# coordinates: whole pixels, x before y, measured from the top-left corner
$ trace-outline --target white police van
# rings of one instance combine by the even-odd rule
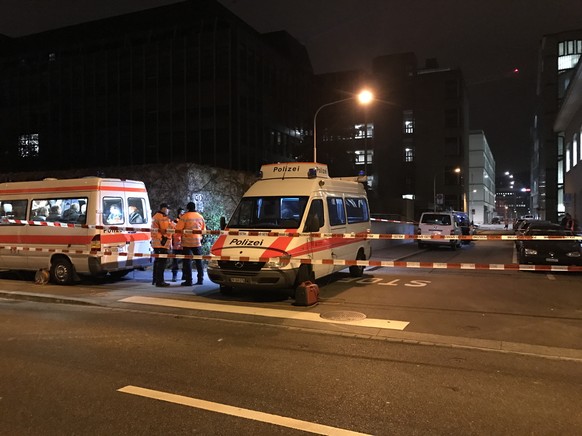
[[[306,233],[367,234],[371,228],[368,201],[362,178],[330,178],[326,164],[301,162],[262,165],[260,178],[247,190],[226,227],[232,234],[219,236],[211,249],[211,255],[231,258],[208,261],[208,277],[220,286],[222,292],[227,293],[234,288],[267,289],[295,288],[304,281],[317,279],[346,268],[346,264],[334,265],[331,260],[365,260],[371,257],[371,241],[363,237],[345,238],[321,235],[317,236]],[[364,267],[355,263],[348,268],[352,276],[362,276]],[[261,232],[286,232],[294,235],[266,235]],[[328,260],[328,262],[311,264],[300,262],[306,260]],[[250,260],[246,258],[269,258],[267,262]]]

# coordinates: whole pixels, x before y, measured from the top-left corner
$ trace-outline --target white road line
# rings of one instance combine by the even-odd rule
[[[340,436],[359,435],[364,435],[366,434],[338,428],[309,422],[287,417],[227,405],[169,393],[129,385],[117,390],[120,392],[172,403],[209,411],[272,424],[307,432],[324,435],[336,435]]]
[[[346,321],[341,321],[321,318],[320,313],[308,312],[298,312],[286,310],[251,307],[222,304],[217,304],[150,297],[134,296],[118,300],[120,302],[170,307],[199,310],[250,315],[277,318],[337,324],[377,328],[395,330],[404,330],[410,322],[403,321],[366,318],[360,320]]]

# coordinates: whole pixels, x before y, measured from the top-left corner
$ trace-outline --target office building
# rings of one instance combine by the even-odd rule
[[[559,215],[565,213],[564,194],[564,179],[566,163],[566,150],[565,137],[559,132],[554,131],[554,126],[559,109],[566,95],[568,86],[573,78],[576,66],[582,53],[582,29],[542,36],[539,52],[537,90],[537,102],[533,125],[533,149],[531,171],[532,182],[531,187],[532,210],[541,218],[557,222]]]
[[[230,169],[256,171],[261,163],[291,159],[305,136],[311,134],[311,114],[313,91],[313,74],[310,61],[305,48],[285,32],[260,34],[214,0],[187,0],[180,3],[17,38],[1,37],[0,46],[0,170],[35,170],[41,167],[62,169],[83,167],[118,166],[188,162]]]

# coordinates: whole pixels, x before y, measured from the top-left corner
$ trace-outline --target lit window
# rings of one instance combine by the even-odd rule
[[[356,130],[355,138],[358,139],[372,138],[373,136],[373,127],[374,129],[373,123],[369,123],[365,124],[358,124],[354,126],[355,132]]]
[[[402,199],[414,200],[415,199],[415,195],[413,194],[403,194],[402,197]]]
[[[20,135],[19,139],[18,150],[19,156],[24,158],[37,157],[39,154],[39,142],[38,133],[32,134],[26,134]]]
[[[404,149],[404,161],[407,162],[413,162],[414,160],[414,149],[412,148],[408,147]]]
[[[578,138],[576,134],[574,134],[573,139],[573,145],[572,149],[573,149],[572,163],[572,167],[576,166],[578,162]]]
[[[355,153],[355,163],[359,165],[360,164],[364,164],[366,159],[367,160],[367,164],[371,164],[373,161],[373,150],[367,150],[367,152],[364,150],[357,150],[353,153]]]
[[[404,133],[410,134],[414,133],[414,124],[413,111],[411,110],[404,110],[403,113],[403,127]]]
[[[566,70],[567,69],[571,69],[575,67],[582,53],[582,40],[572,40],[568,41],[565,41],[558,43],[558,71]]]

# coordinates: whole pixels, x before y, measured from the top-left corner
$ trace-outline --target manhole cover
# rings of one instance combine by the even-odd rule
[[[320,317],[324,319],[338,321],[354,321],[361,320],[366,318],[365,314],[359,312],[349,311],[331,311],[320,314]]]

